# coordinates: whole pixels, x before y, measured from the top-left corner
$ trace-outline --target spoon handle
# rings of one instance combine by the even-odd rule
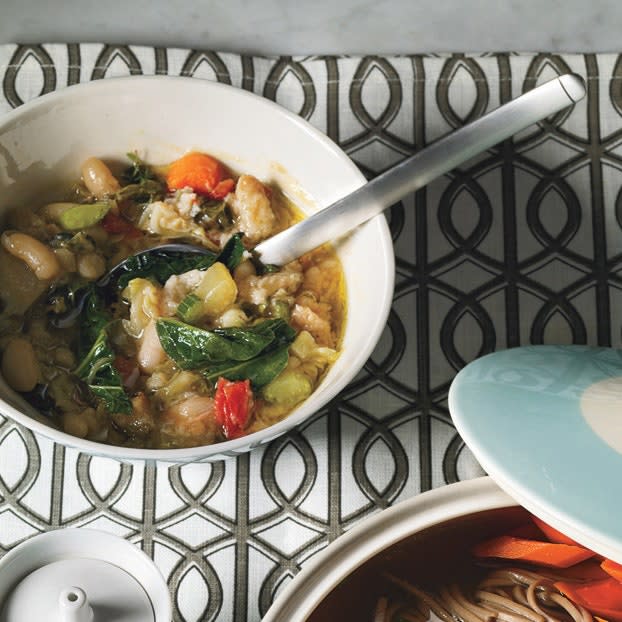
[[[282,265],[328,241],[336,239],[373,217],[408,194],[415,191],[478,154],[542,119],[580,101],[585,95],[585,86],[581,77],[573,74],[566,74],[542,85],[503,105],[473,122],[447,135],[378,176],[365,185],[308,218],[256,246],[256,250],[264,264]]]

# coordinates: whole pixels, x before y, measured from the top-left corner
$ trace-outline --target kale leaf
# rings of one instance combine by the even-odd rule
[[[167,189],[165,182],[157,176],[151,167],[144,163],[136,153],[127,153],[127,156],[131,163],[131,166],[125,170],[122,177],[127,184],[116,193],[115,198],[119,201],[131,201],[138,204],[142,204],[162,199],[166,195]]]
[[[245,249],[242,242],[243,233],[236,233],[228,240],[221,252],[215,260],[222,263],[232,272],[241,263]]]
[[[241,241],[242,234],[235,234],[228,241],[220,254],[208,253],[202,254],[177,251],[156,250],[135,254],[122,263],[111,277],[112,281],[118,274],[117,287],[122,290],[133,278],[149,278],[163,285],[170,276],[183,273],[194,269],[205,270],[218,261],[225,264],[230,271],[234,270],[242,260],[244,247]]]
[[[221,375],[231,380],[249,378],[255,387],[261,387],[269,382],[284,369],[288,360],[288,348],[295,336],[295,331],[283,319],[271,319],[247,328],[231,328],[204,330],[173,319],[166,318],[157,320],[156,329],[163,349],[181,368],[198,370],[209,379],[216,379]]]
[[[198,254],[162,250],[142,253],[131,256],[119,266],[118,271],[120,275],[117,281],[117,288],[124,289],[133,278],[149,278],[163,285],[170,276],[183,273],[195,269],[204,270],[210,267],[216,260],[216,254]]]
[[[215,382],[220,376],[230,380],[240,380],[249,379],[255,389],[261,388],[276,378],[287,366],[289,356],[287,343],[273,350],[264,353],[259,356],[247,361],[229,361],[206,368],[202,372],[205,378]]]
[[[114,353],[110,345],[107,333],[107,326],[103,326],[91,348],[74,372],[89,388],[94,395],[104,403],[109,413],[123,413],[130,414],[132,410],[132,405],[128,396],[124,391],[120,374],[114,366]]]
[[[151,167],[144,162],[135,152],[130,152],[126,154],[132,165],[126,169],[123,174],[123,180],[130,184],[140,184],[146,181],[158,180],[157,176]]]
[[[115,355],[109,342],[107,331],[112,321],[112,315],[107,307],[101,291],[92,284],[88,284],[77,291],[86,291],[83,298],[72,291],[72,298],[68,298],[69,304],[73,304],[75,299],[80,298],[81,302],[79,317],[79,327],[78,354],[82,360],[74,372],[75,376],[82,380],[96,398],[104,403],[109,413],[132,413],[132,406],[130,400],[123,388],[121,377],[113,364]]]
[[[102,297],[96,288],[91,283],[87,286],[89,291],[85,296],[80,318],[79,337],[79,352],[81,356],[85,356],[89,351],[107,325],[111,322],[112,318],[111,314],[107,308]]]
[[[123,187],[116,193],[115,198],[119,201],[124,201],[128,200],[138,204],[150,203],[162,199],[166,193],[166,188],[164,184],[157,180],[145,180],[140,183],[130,184]]]
[[[160,318],[155,325],[163,350],[183,369],[196,369],[211,364],[227,361],[247,361],[257,356],[272,344],[278,345],[291,342],[294,332],[283,320],[268,320],[249,328],[228,328],[208,330],[198,328],[172,318]]]

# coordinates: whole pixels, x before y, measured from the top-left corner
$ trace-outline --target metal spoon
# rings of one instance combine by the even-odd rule
[[[254,251],[264,264],[283,265],[326,242],[337,239],[381,212],[387,207],[488,148],[506,139],[530,125],[579,101],[585,96],[585,84],[580,76],[568,74],[552,80],[534,89],[444,137],[393,167],[355,191],[306,219],[256,246]],[[72,325],[81,312],[87,291],[78,294],[72,309],[49,319],[53,325],[61,328]],[[190,244],[172,243],[153,247],[137,254],[143,255],[155,252],[174,252],[211,253],[207,249]],[[96,287],[106,287],[123,272],[127,258],[94,283]]]
[[[256,246],[254,250],[264,264],[283,265],[328,241],[335,240],[376,215],[408,194],[417,190],[476,155],[542,119],[559,111],[581,100],[586,92],[582,78],[573,74],[567,74],[550,81],[507,103],[475,121],[449,134],[393,167],[355,191],[306,219]]]

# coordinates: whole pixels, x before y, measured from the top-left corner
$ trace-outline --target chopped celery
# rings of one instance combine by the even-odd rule
[[[206,270],[200,282],[191,293],[185,296],[179,304],[176,313],[179,318],[188,323],[194,323],[207,317],[216,317],[221,314],[233,304],[237,295],[237,287],[227,267],[220,262],[216,262]]]
[[[68,204],[69,206],[58,214],[57,221],[64,230],[81,230],[93,226],[103,219],[110,209],[113,204],[109,201],[102,201],[97,203],[87,204]]]
[[[203,301],[195,294],[191,293],[181,300],[177,308],[176,313],[179,318],[188,323],[192,323],[200,320],[204,317],[205,313]]]
[[[292,344],[290,348],[291,353],[299,358],[299,359],[304,360],[311,356],[317,347],[317,345],[312,335],[307,331],[303,330],[298,335]]]
[[[286,370],[262,389],[263,396],[267,401],[291,407],[297,404],[308,397],[311,393],[313,389],[311,380],[303,374],[290,370]]]
[[[270,317],[279,318],[289,321],[290,317],[290,306],[286,300],[280,299],[271,299],[269,305],[269,309]]]
[[[234,280],[226,266],[220,262],[216,262],[206,270],[204,275],[198,286],[194,289],[193,294],[203,301],[204,313],[209,316],[216,317],[221,314],[234,303],[237,296],[237,287]]]

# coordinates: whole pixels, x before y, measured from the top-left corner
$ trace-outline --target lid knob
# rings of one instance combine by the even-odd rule
[[[62,591],[59,596],[59,618],[60,622],[93,622],[93,612],[87,600],[85,592],[81,589],[77,587],[71,587]]]

